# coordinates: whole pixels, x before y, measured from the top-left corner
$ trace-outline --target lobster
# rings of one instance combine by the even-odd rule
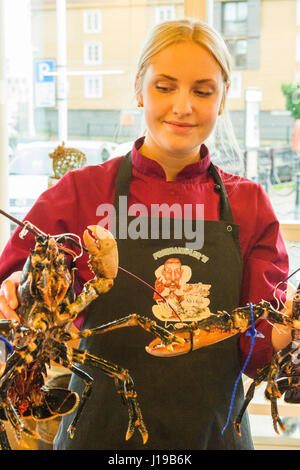
[[[287,431],[279,415],[278,411],[277,400],[282,397],[286,403],[300,403],[300,383],[298,383],[300,358],[300,283],[291,302],[287,300],[283,309],[279,312],[266,300],[254,305],[236,308],[229,314],[225,311],[221,311],[204,319],[176,329],[176,335],[186,340],[183,344],[178,342],[171,347],[166,348],[159,338],[154,339],[146,349],[151,355],[162,357],[169,357],[173,355],[180,355],[215,343],[245,331],[259,318],[265,318],[269,321],[290,327],[292,340],[288,345],[273,355],[272,362],[257,370],[257,374],[247,390],[242,408],[234,421],[234,427],[237,434],[241,436],[241,420],[247,408],[254,396],[255,388],[263,382],[267,382],[264,395],[271,404],[271,413],[274,431],[279,434],[279,427],[283,432]],[[254,329],[254,334],[260,335]]]
[[[139,404],[132,377],[127,370],[102,358],[92,355],[87,351],[67,346],[68,341],[103,333],[121,325],[126,326],[139,326],[159,337],[166,346],[182,340],[147,318],[135,314],[107,325],[103,325],[93,329],[73,332],[68,331],[68,327],[85,308],[95,299],[111,289],[118,271],[118,252],[116,242],[111,233],[99,226],[89,226],[82,235],[89,255],[89,265],[95,277],[85,283],[81,293],[75,298],[73,286],[74,268],[70,269],[67,262],[67,254],[76,259],[76,253],[66,246],[66,240],[79,245],[70,234],[52,237],[44,234],[27,223],[25,228],[35,234],[36,241],[35,245],[24,265],[18,290],[19,306],[16,311],[21,321],[2,319],[0,323],[0,449],[11,450],[5,426],[6,421],[11,423],[20,446],[27,447],[22,437],[23,433],[35,439],[39,438],[38,434],[24,425],[24,418],[32,418],[37,421],[49,419],[76,411],[75,416],[68,430],[70,437],[74,436],[78,422],[92,388],[93,378],[75,364],[90,365],[97,367],[114,380],[117,391],[127,406],[129,417],[126,439],[130,439],[136,429],[140,432],[144,444],[148,440],[148,434]],[[80,401],[77,393],[59,388],[47,388],[45,381],[47,370],[52,361],[70,370],[84,381],[85,388]]]
[[[292,301],[287,301],[284,309],[278,323],[292,327],[291,334],[292,341],[273,356],[271,363],[258,370],[256,376],[250,385],[246,393],[244,403],[239,414],[234,422],[235,429],[238,435],[241,435],[240,427],[242,418],[249,404],[254,396],[255,388],[260,385],[263,381],[267,382],[264,394],[266,399],[270,401],[271,405],[271,413],[274,431],[278,434],[280,434],[279,428],[284,432],[286,431],[284,424],[278,413],[278,409],[277,400],[282,397],[286,403],[300,404],[300,383],[297,381],[300,374],[299,366],[300,362],[300,298],[300,283],[295,293]]]

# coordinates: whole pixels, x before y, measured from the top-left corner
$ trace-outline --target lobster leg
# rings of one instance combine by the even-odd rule
[[[26,428],[9,399],[8,399],[6,403],[6,406],[4,410],[7,418],[11,424],[14,429],[15,430],[17,439],[20,446],[26,448],[28,447],[25,441],[21,437],[23,433],[29,436],[34,439],[39,439],[40,436],[34,431],[29,430],[31,429]]]
[[[134,388],[134,384],[132,378],[127,370],[104,359],[90,354],[86,351],[85,351],[74,348],[72,350],[72,362],[95,366],[99,367],[105,374],[115,379],[117,390],[121,395],[127,405],[129,416],[129,422],[126,434],[126,440],[130,439],[136,428],[140,432],[144,444],[147,442],[148,434],[137,399],[137,394]],[[84,391],[83,402],[78,410],[74,420],[69,429],[71,436],[73,437],[79,416],[86,401],[91,392],[92,381],[87,378],[88,377],[83,378],[86,382],[86,387]],[[79,376],[79,369],[76,370],[78,371],[72,370]]]
[[[86,385],[82,395],[80,403],[77,409],[77,411],[72,423],[71,424],[68,429],[68,432],[71,438],[75,437],[74,436],[77,425],[77,423],[79,419],[85,404],[90,395],[92,387],[93,382],[93,378],[88,375],[88,374],[72,364],[69,368],[70,368],[71,371],[82,379]]]
[[[234,424],[235,429],[238,435],[241,435],[240,427],[242,418],[249,404],[253,398],[255,390],[255,388],[263,382],[266,378],[268,374],[269,368],[269,364],[262,369],[260,371],[258,375],[253,381],[250,386],[245,396],[245,399],[243,405],[239,414],[237,418],[235,419]]]
[[[134,390],[134,384],[132,378],[128,375],[129,381],[129,388],[131,388],[132,393],[128,395],[128,385],[125,390],[124,383],[119,379],[115,377],[115,384],[117,391],[120,395],[124,404],[128,406],[129,418],[129,422],[127,431],[126,436],[126,440],[130,439],[130,437],[134,434],[135,428],[138,424],[142,423],[144,428],[143,432],[139,429],[141,434],[143,438],[143,443],[147,443],[146,442],[148,438],[148,433],[146,428],[143,422],[143,419],[141,411],[136,399],[136,393]]]
[[[267,376],[266,378],[267,382],[267,386],[265,390],[265,398],[271,402],[271,414],[273,422],[273,427],[276,433],[279,435],[278,424],[282,430],[285,431],[285,429],[281,419],[280,418],[278,412],[277,399],[281,397],[281,394],[277,384],[278,375],[279,367],[279,360],[283,358],[280,355],[280,350],[273,358],[272,362],[267,366],[265,368],[267,372]]]
[[[273,427],[276,433],[279,434],[278,425],[283,430],[281,431],[286,431],[286,428],[285,428],[281,419],[278,412],[277,399],[278,398],[277,391],[276,392],[277,387],[275,387],[274,394],[271,399],[271,414],[273,422]]]
[[[265,393],[265,397],[271,402],[271,414],[273,422],[273,427],[276,433],[279,434],[278,425],[283,430],[281,431],[286,431],[286,430],[280,417],[278,412],[277,399],[281,397],[281,393],[279,391],[274,379],[270,379],[268,383]],[[273,373],[272,368],[277,366],[271,364],[271,374]]]
[[[95,328],[91,329],[87,329],[77,333],[72,334],[71,338],[76,339],[80,338],[87,337],[97,334],[101,334],[120,328],[124,327],[139,326],[145,330],[153,334],[160,339],[167,348],[172,350],[172,343],[177,343],[184,344],[185,340],[173,334],[164,328],[156,324],[156,322],[138,314],[131,314],[125,317]]]
[[[4,411],[5,416],[12,426],[15,431],[20,445],[24,447],[27,447],[25,443],[21,438],[22,433],[26,434],[34,439],[39,439],[39,435],[35,431],[31,431],[30,429],[26,428],[17,413],[13,405],[10,400],[7,396],[8,391],[13,381],[18,374],[18,368],[23,366],[25,363],[24,359],[15,351],[10,358],[10,366],[6,372],[4,376],[1,377],[1,394],[0,398],[2,402],[2,407]],[[1,433],[1,426],[0,431]]]

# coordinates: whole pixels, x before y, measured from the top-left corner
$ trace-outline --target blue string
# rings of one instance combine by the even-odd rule
[[[11,354],[13,353],[14,349],[11,343],[4,337],[0,335],[0,341],[2,340],[7,345],[8,349],[8,353]]]
[[[256,330],[254,326],[254,321],[253,306],[251,302],[249,304],[251,315],[251,330],[248,330],[245,334],[246,336],[250,336],[250,340],[251,344],[249,352],[245,362],[241,371],[235,383],[233,392],[230,405],[227,421],[221,433],[223,435],[229,423],[230,417],[232,412],[233,406],[234,401],[238,384],[247,366],[253,351],[253,350],[256,340],[257,337],[264,338],[264,335]]]

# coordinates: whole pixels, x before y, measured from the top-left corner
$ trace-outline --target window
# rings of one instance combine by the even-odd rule
[[[226,2],[215,0],[214,5],[214,25],[224,38],[232,55],[233,68],[238,69],[259,69],[259,41],[261,30],[260,24],[261,10],[261,5],[260,0],[238,1]]]
[[[242,2],[226,2],[222,4],[223,10],[223,35],[243,35],[247,34],[248,5],[246,1]]]
[[[174,6],[159,6],[155,7],[155,19],[156,23],[160,23],[161,22],[170,20],[175,19],[175,10]]]
[[[102,21],[101,10],[84,10],[83,14],[84,32],[85,34],[89,34],[100,33],[102,28]]]
[[[87,65],[98,65],[102,64],[102,45],[100,41],[88,41],[90,42],[85,42],[84,47],[84,64]]]
[[[247,40],[243,39],[238,39],[240,40],[228,40],[226,41],[227,45],[232,57],[233,66],[236,68],[246,68],[247,66]]]
[[[85,98],[102,98],[103,91],[102,88],[103,87],[102,82],[102,77],[100,76],[86,76],[84,79],[85,83],[84,84],[84,94]]]

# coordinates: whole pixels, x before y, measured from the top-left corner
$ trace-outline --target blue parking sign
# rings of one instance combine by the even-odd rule
[[[39,60],[35,62],[35,78],[36,82],[41,83],[50,82],[54,82],[55,78],[53,75],[47,75],[50,73],[55,71],[55,61],[53,60]]]
[[[35,63],[35,101],[36,107],[55,107],[56,103],[55,75],[50,75],[56,70],[55,61],[53,60],[37,60]]]

